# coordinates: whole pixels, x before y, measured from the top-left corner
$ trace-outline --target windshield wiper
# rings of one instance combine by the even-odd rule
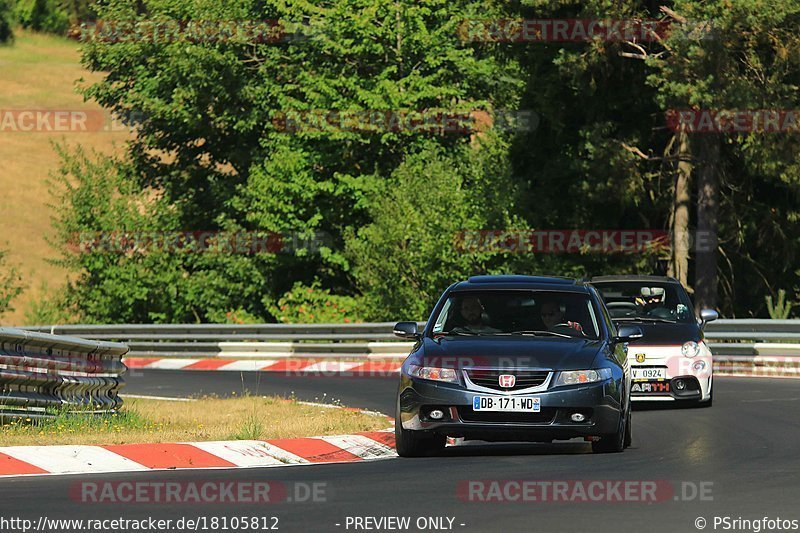
[[[637,316],[635,317],[623,317],[614,319],[614,321],[626,321],[649,322],[668,323],[672,324],[676,324],[678,320],[672,320],[656,317],[649,317]]]
[[[574,338],[570,335],[546,330],[520,330],[511,332],[503,333],[499,333],[499,335],[519,335],[542,336],[556,336],[566,338]]]

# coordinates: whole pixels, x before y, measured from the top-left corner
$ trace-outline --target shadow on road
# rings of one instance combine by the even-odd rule
[[[702,403],[699,406],[696,402],[680,401],[662,402],[632,402],[633,411],[666,411],[690,409],[697,409],[703,407]]]
[[[489,443],[481,441],[467,441],[461,445],[446,447],[441,456],[457,457],[476,456],[501,456],[524,455],[569,455],[591,453],[591,447],[589,443],[585,442],[533,443]]]

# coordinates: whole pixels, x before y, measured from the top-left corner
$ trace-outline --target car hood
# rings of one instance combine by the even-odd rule
[[[520,368],[537,368],[563,370],[574,370],[592,368],[595,359],[605,346],[604,341],[545,337],[509,337],[496,336],[492,337],[444,337],[435,339],[424,338],[420,347],[412,356],[426,366],[439,366],[447,368],[481,367]]]
[[[698,325],[691,323],[685,324],[677,323],[673,324],[667,323],[652,323],[628,321],[614,321],[618,328],[621,325],[631,325],[640,327],[643,334],[643,338],[639,340],[631,342],[630,345],[640,345],[644,346],[657,345],[680,345],[686,342],[691,341],[700,342],[703,337],[702,333]]]

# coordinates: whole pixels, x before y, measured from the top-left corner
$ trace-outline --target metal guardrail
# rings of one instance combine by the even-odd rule
[[[199,324],[183,325],[88,325],[32,326],[23,329],[35,331],[87,337],[99,340],[112,340],[125,342],[130,348],[130,355],[140,357],[287,357],[298,356],[321,357],[348,357],[369,355],[376,357],[397,357],[408,353],[409,344],[401,342],[392,334],[392,322],[378,323],[336,324],[276,324],[242,325]],[[782,343],[793,342],[800,344],[800,320],[738,319],[724,319],[707,324],[704,332],[713,352],[722,355],[771,355],[778,351],[787,352],[778,355],[800,355],[800,347]],[[769,348],[765,343],[775,342],[776,348]]]
[[[776,355],[790,357],[800,357],[800,320],[742,319],[727,319],[708,323],[705,328],[705,337],[710,348],[715,355],[726,356],[749,356]]]
[[[394,323],[381,323],[329,324],[266,324],[252,325],[200,324],[178,325],[87,325],[33,326],[22,328],[26,330],[88,337],[99,340],[111,340],[125,342],[130,348],[130,356],[141,357],[305,357],[350,357],[371,354],[393,357],[408,354],[407,343],[398,343],[392,332]]]
[[[30,326],[21,328],[26,330],[68,335],[91,335],[94,339],[105,340],[115,339],[122,340],[148,339],[153,340],[196,340],[211,339],[219,341],[230,340],[314,340],[320,339],[373,341],[393,339],[392,329],[394,322],[377,323],[325,324],[264,324],[248,325],[214,324],[155,325],[141,324],[119,325],[76,325]]]
[[[123,404],[118,392],[124,385],[123,375],[127,369],[120,359],[128,352],[128,346],[121,344],[0,327],[0,419],[11,416],[24,416],[32,418],[48,417],[65,408],[97,413],[114,411]]]

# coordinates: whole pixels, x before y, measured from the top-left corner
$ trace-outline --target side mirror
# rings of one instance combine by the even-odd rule
[[[393,331],[394,334],[399,337],[409,339],[419,339],[421,336],[418,330],[417,323],[415,322],[399,322],[394,326]]]
[[[618,327],[617,336],[613,339],[619,343],[624,343],[634,341],[643,338],[643,333],[640,327],[636,326],[628,325],[623,325]]]
[[[719,317],[718,312],[712,309],[702,309],[700,312],[700,317],[701,327],[707,323],[718,319]]]

